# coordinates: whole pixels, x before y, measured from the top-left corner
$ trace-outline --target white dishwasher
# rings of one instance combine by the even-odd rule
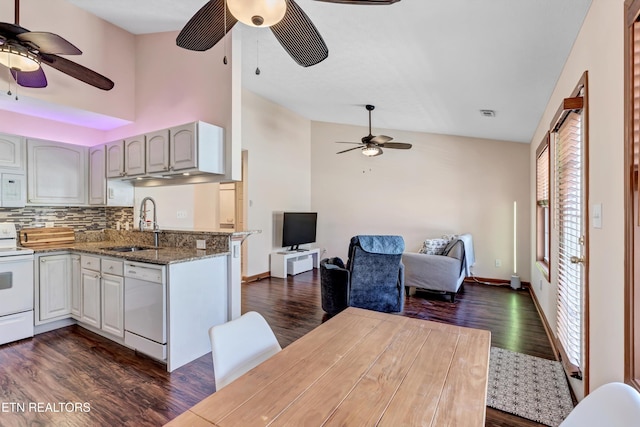
[[[164,267],[159,265],[130,262],[125,262],[124,268],[125,282],[124,308],[125,344],[140,352],[160,360],[166,360],[166,285]]]

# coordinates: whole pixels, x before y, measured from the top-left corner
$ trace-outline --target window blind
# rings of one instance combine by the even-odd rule
[[[537,184],[536,199],[537,204],[541,206],[548,206],[549,202],[549,147],[547,143],[537,157],[536,169],[537,173],[536,180]]]
[[[558,340],[568,360],[565,361],[569,367],[573,365],[578,375],[581,364],[582,344],[582,272],[580,264],[571,263],[571,256],[582,256],[582,195],[581,114],[571,111],[557,131],[556,140],[556,210],[559,242],[558,271],[558,313],[557,330]]]

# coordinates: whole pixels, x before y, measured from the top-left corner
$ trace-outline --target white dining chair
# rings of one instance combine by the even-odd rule
[[[625,427],[637,425],[640,421],[640,393],[627,384],[616,382],[603,385],[592,392],[587,396],[572,410],[564,421],[560,425],[560,427],[588,427],[592,426],[605,427]]]
[[[221,389],[248,371],[280,351],[281,348],[272,330],[262,315],[256,312],[250,311],[236,319],[220,325],[213,326],[209,330],[212,352],[216,390]]]

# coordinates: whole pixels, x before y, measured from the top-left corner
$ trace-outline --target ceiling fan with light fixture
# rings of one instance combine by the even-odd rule
[[[373,136],[371,130],[371,113],[376,107],[372,105],[366,105],[365,107],[369,113],[369,135],[362,137],[362,138],[360,143],[352,142],[336,142],[338,143],[355,144],[358,146],[341,151],[335,154],[340,154],[354,150],[361,149],[363,155],[371,157],[383,154],[382,148],[401,149],[410,149],[413,144],[398,142],[390,142],[394,138],[384,135]]]
[[[328,57],[328,48],[312,21],[294,0],[210,0],[196,12],[177,36],[176,43],[179,47],[196,51],[205,51],[217,44],[233,27],[239,21],[252,27],[269,27],[276,38],[287,52],[300,66],[307,67],[315,65]],[[400,0],[316,0],[325,2],[360,5],[391,4]]]
[[[83,82],[103,90],[111,90],[114,86],[114,82],[102,75],[83,66],[57,55],[78,55],[83,54],[78,48],[59,35],[47,32],[32,32],[20,26],[19,22],[20,0],[15,0],[15,23],[0,23],[0,64],[8,68],[17,84],[24,87],[37,88],[47,87],[47,80],[41,65],[43,63]]]

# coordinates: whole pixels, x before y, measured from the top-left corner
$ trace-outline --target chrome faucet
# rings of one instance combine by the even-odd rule
[[[153,222],[154,242],[154,246],[158,248],[159,242],[158,243],[159,238],[158,233],[159,233],[159,229],[157,221],[157,211],[156,204],[155,200],[151,197],[144,197],[141,203],[139,217],[140,217],[139,224],[139,230],[144,231],[147,219],[146,203],[147,201],[151,201],[153,208]]]

